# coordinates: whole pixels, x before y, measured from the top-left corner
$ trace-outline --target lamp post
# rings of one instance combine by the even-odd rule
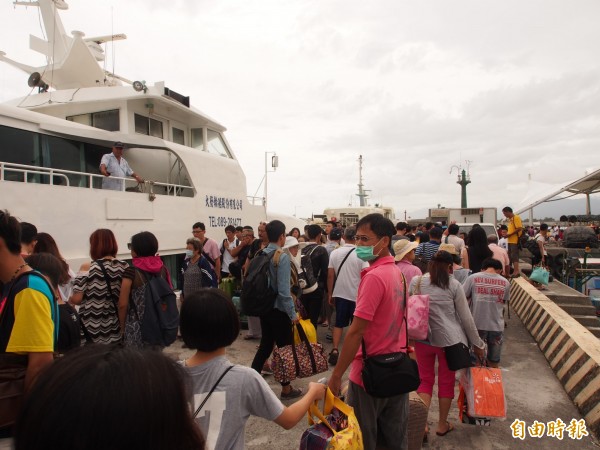
[[[265,152],[265,162],[264,191],[264,195],[263,204],[265,208],[265,212],[267,211],[268,187],[268,172],[275,172],[278,165],[278,157],[275,152]],[[269,170],[268,163],[268,157],[269,153],[271,156],[271,168],[274,170]]]

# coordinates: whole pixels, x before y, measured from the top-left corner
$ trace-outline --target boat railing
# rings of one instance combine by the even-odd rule
[[[19,164],[0,161],[0,181],[18,181],[28,183],[60,185],[79,187],[83,187],[92,189],[101,187],[101,180],[105,178],[103,175],[69,170]],[[142,192],[152,194],[193,197],[193,187],[184,185],[147,180],[138,186],[137,182],[134,178],[110,176],[110,178],[116,180],[123,180],[123,190]],[[17,174],[22,175],[17,179],[7,178],[7,174]],[[133,187],[126,188],[125,182],[127,181],[136,183]],[[79,182],[76,184],[72,184],[72,179]],[[162,189],[157,189],[155,193],[155,187],[159,187]],[[44,179],[48,176],[48,180]]]
[[[247,196],[247,199],[250,204],[254,206],[264,206],[265,204],[265,199],[264,197],[252,196]]]

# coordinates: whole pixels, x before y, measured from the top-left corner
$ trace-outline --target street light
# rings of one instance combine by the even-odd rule
[[[265,169],[264,182],[265,180],[264,187],[264,195],[263,204],[265,207],[265,213],[267,209],[268,187],[268,172],[275,172],[278,165],[278,157],[275,152],[265,152]],[[269,170],[268,163],[268,155],[271,154],[271,168],[274,170]]]

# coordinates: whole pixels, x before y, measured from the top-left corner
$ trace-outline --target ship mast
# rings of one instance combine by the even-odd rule
[[[359,190],[357,196],[359,197],[360,201],[360,206],[363,207],[368,206],[366,199],[367,199],[369,190],[365,190],[364,188],[362,176],[362,155],[359,155],[359,181],[358,186]]]

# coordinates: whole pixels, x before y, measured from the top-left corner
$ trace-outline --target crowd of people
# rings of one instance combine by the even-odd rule
[[[0,322],[0,365],[20,364],[25,372],[22,405],[15,425],[0,422],[0,437],[14,435],[16,448],[39,448],[42,444],[64,448],[130,448],[132,436],[125,436],[127,427],[136,427],[145,448],[244,448],[244,425],[251,414],[290,428],[298,423],[313,402],[324,398],[326,385],[310,382],[306,391],[283,381],[278,397],[262,377],[269,374],[272,349],[293,344],[292,326],[302,320],[327,328],[328,363],[334,368],[326,386],[339,396],[344,376],[348,375],[347,403],[353,406],[362,431],[365,448],[375,449],[379,435],[390,448],[407,448],[408,393],[381,399],[367,393],[361,376],[365,347],[371,356],[403,351],[416,359],[421,382],[416,392],[429,407],[437,377],[439,412],[435,433],[442,437],[454,429],[448,418],[455,390],[455,372],[448,367],[446,348],[464,344],[479,362],[496,368],[500,364],[504,329],[504,307],[510,296],[510,277],[520,276],[512,246],[525,228],[507,206],[507,226],[490,236],[478,225],[462,237],[455,223],[446,227],[430,224],[414,228],[402,222],[395,225],[378,213],[365,216],[354,226],[343,227],[334,222],[289,230],[278,220],[258,224],[255,238],[253,226],[225,227],[223,239],[208,237],[203,222],[192,224],[192,236],[186,240],[185,260],[173,278],[158,254],[158,237],[149,232],[139,232],[130,238],[131,263],[118,259],[118,243],[111,229],[98,229],[90,235],[90,262],[73,271],[64,260],[53,237],[0,210],[0,279],[3,289]],[[249,331],[242,338],[261,340],[250,368],[230,363],[225,351],[240,335],[240,319],[232,298],[218,286],[228,279],[240,287],[253,259],[260,254],[270,255],[269,277],[274,295],[273,309],[261,316],[248,318]],[[176,364],[161,354],[162,346],[146,342],[141,331],[145,315],[145,292],[153,276],[180,290],[180,334],[185,345],[194,355]],[[426,340],[407,341],[403,320],[406,310],[406,296],[418,293],[430,296],[429,329]],[[69,428],[84,428],[91,412],[106,411],[107,420],[92,433],[61,434],[55,429],[44,439],[27,431],[34,427],[46,430],[67,416],[75,419]],[[166,431],[179,439],[165,445]],[[168,413],[167,425],[155,423],[161,416]],[[137,380],[143,371],[143,382],[123,383],[126,379]],[[538,233],[546,237],[547,227]]]

